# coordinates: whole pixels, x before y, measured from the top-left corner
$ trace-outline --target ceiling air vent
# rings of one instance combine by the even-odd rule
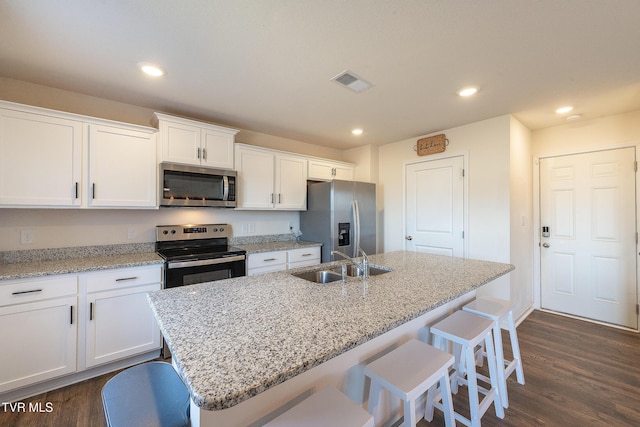
[[[365,91],[373,85],[360,78],[350,71],[346,70],[331,79],[332,80],[349,89],[359,93]]]

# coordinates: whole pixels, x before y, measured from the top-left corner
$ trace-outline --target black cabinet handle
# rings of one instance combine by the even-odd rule
[[[78,182],[76,182],[75,185],[75,199],[78,199],[78,188],[79,190]]]
[[[95,199],[95,183],[92,183],[92,199]]]
[[[73,320],[74,322],[73,315],[74,307],[72,306],[70,306],[70,324],[73,325]]]
[[[93,319],[93,303],[90,303],[90,307],[89,312],[90,316],[89,320],[92,321]]]
[[[42,289],[33,289],[35,290],[22,291],[12,292],[12,295],[19,295],[24,294],[35,293],[42,292]]]

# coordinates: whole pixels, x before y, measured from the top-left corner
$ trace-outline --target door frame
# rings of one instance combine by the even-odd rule
[[[547,310],[541,308],[541,261],[540,257],[541,241],[540,184],[540,159],[570,155],[586,154],[593,152],[613,150],[628,148],[635,148],[636,156],[636,161],[640,162],[638,159],[640,156],[640,143],[636,144],[615,145],[607,146],[596,146],[589,148],[574,150],[562,150],[547,154],[533,156],[533,226],[532,230],[533,234],[533,307],[539,310],[587,321],[615,328],[640,332],[640,329],[634,329],[590,319],[575,316],[564,313],[560,313]],[[637,171],[635,175],[636,183],[636,193],[635,197],[636,211],[636,233],[640,232],[640,175]],[[636,247],[636,304],[640,304],[640,258],[638,253],[639,247],[637,242]]]
[[[468,198],[469,190],[469,178],[470,174],[469,167],[469,150],[454,151],[453,152],[431,155],[425,158],[418,158],[403,162],[402,181],[402,232],[406,234],[406,215],[407,191],[406,175],[408,166],[433,161],[442,160],[454,157],[462,157],[464,173],[463,182],[463,229],[464,233],[463,244],[463,258],[467,258],[469,254],[469,208],[469,202]],[[407,240],[402,236],[403,244],[403,250],[407,250]]]

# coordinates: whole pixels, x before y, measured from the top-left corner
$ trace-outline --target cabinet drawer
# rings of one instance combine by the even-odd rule
[[[319,245],[314,247],[311,247],[295,249],[288,251],[289,259],[288,257],[288,262],[291,263],[302,261],[307,261],[313,259],[320,259],[320,249]]]
[[[252,254],[248,255],[248,269],[266,267],[279,264],[286,264],[286,259],[287,255],[286,251],[275,251],[273,252],[268,252]]]
[[[0,282],[0,306],[32,302],[71,295],[75,296],[77,293],[77,275],[62,275],[64,276],[30,279],[24,279],[12,281],[8,281],[4,283]]]
[[[159,266],[126,268],[120,269],[108,270],[101,272],[91,273],[87,275],[87,292],[94,292],[112,289],[117,289],[136,286],[153,283],[160,283],[162,266],[158,265]]]

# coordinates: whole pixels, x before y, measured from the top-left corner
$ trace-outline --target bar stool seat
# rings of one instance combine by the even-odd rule
[[[127,427],[131,426],[160,427],[180,427],[189,425],[190,396],[187,389],[175,371],[171,364],[164,362],[148,362],[127,369],[117,374],[104,385],[102,391],[102,399],[106,422],[108,427]]]
[[[327,386],[263,426],[264,427],[298,427],[302,426],[309,427],[337,426],[354,427],[374,427],[374,418],[363,409],[335,388],[331,386]]]
[[[489,407],[493,403],[497,417],[504,418],[504,409],[501,401],[495,354],[493,344],[492,333],[495,322],[485,317],[462,311],[458,311],[429,328],[434,336],[434,347],[446,349],[448,341],[454,344],[455,365],[451,378],[451,388],[453,393],[457,393],[459,384],[466,384],[469,392],[469,398],[470,420],[458,413],[455,413],[455,419],[468,426],[476,427],[480,426],[480,420]],[[489,378],[476,372],[475,349],[482,341],[486,347],[489,371]],[[489,390],[478,385],[478,378],[490,385]],[[485,395],[479,402],[478,391]]]
[[[455,426],[453,407],[449,378],[449,369],[453,366],[454,358],[451,354],[437,349],[416,339],[412,339],[408,342],[369,364],[365,367],[364,374],[371,379],[368,409],[369,413],[373,413],[378,404],[381,388],[385,388],[392,394],[403,400],[404,406],[404,425],[408,427],[414,427],[416,423],[416,400],[423,394],[428,391],[427,406],[433,408],[434,401],[442,399],[442,404],[437,406],[443,411],[446,426]],[[430,412],[430,418],[427,418],[425,407],[425,419],[430,422],[433,418],[433,409]],[[436,391],[439,383],[440,387],[438,394]]]
[[[515,370],[518,383],[523,385],[525,382],[518,340],[512,310],[512,303],[509,301],[491,297],[479,297],[467,304],[463,307],[463,311],[476,314],[490,319],[495,322],[494,331],[495,350],[498,369],[498,377],[500,382],[502,402],[505,409],[509,406],[506,380]],[[510,340],[512,349],[513,360],[509,361],[504,359],[503,344],[502,340],[501,329],[505,329],[509,331]],[[481,367],[483,358],[486,354],[481,347],[477,355],[477,364]]]

